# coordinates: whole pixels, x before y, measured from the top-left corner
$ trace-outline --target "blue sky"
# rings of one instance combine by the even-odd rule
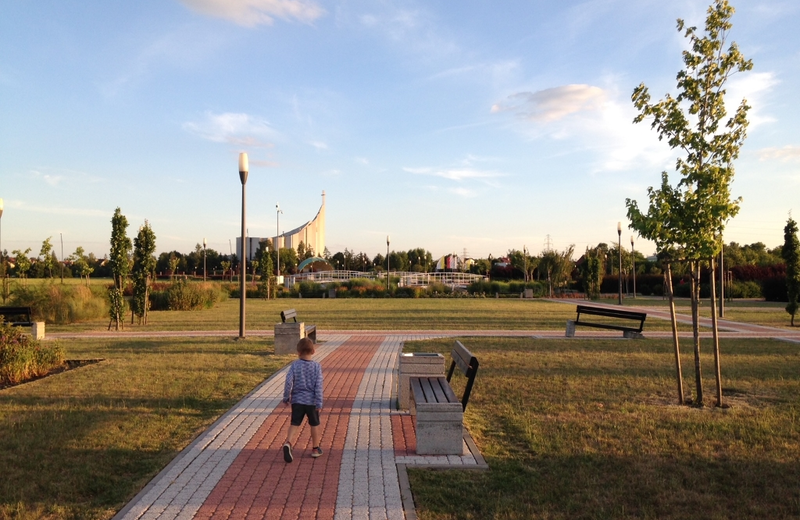
[[[239,232],[241,189],[237,169],[238,152],[248,151],[251,169],[247,186],[249,235],[275,235],[277,202],[282,207],[281,232],[312,219],[327,193],[327,246],[332,253],[348,248],[374,255],[385,250],[387,234],[394,250],[424,247],[436,256],[453,252],[485,257],[524,247],[537,254],[549,243],[559,250],[573,243],[577,253],[600,242],[617,241],[616,222],[625,220],[625,198],[646,202],[646,187],[659,184],[661,170],[673,171],[674,156],[646,124],[634,125],[630,93],[642,81],[657,99],[674,90],[685,40],[676,30],[677,17],[702,27],[708,3],[691,0],[502,1],[141,0],[136,2],[4,1],[0,18],[0,195],[3,199],[2,249],[38,248],[51,235],[58,254],[62,235],[66,256],[80,246],[101,256],[108,251],[111,216],[118,205],[131,223],[130,236],[147,218],[156,234],[158,251],[189,251],[206,236],[210,247],[225,253]],[[755,68],[730,80],[727,99],[735,105],[745,96],[751,105],[749,136],[736,167],[733,195],[743,197],[740,214],[728,224],[725,240],[779,246],[790,209],[800,210],[800,37],[800,4],[793,0],[735,1],[732,37]],[[650,254],[654,247],[638,239],[636,249]],[[623,244],[629,246],[631,231],[623,230]]]

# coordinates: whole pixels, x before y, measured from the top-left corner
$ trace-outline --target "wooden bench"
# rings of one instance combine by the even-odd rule
[[[628,311],[615,308],[580,305],[577,305],[577,315],[576,320],[568,320],[567,324],[566,337],[574,337],[576,325],[613,330],[618,330],[623,332],[623,336],[627,338],[641,338],[644,324],[647,314],[642,312]],[[622,323],[613,323],[605,321],[587,321],[586,316],[594,316],[622,320]]]
[[[36,339],[43,339],[45,332],[45,326],[44,322],[36,322],[32,320],[32,309],[29,307],[0,307],[0,314],[5,322],[15,326],[28,326],[32,328],[32,336]]]
[[[463,413],[466,408],[478,368],[478,360],[457,340],[451,352],[452,361],[446,377],[410,377],[412,401],[412,413],[416,414],[416,431],[417,453],[424,455],[461,455],[463,451]],[[456,367],[467,377],[466,388],[460,401],[449,384]]]
[[[280,313],[282,322],[275,325],[275,354],[287,354],[296,353],[297,343],[303,338],[307,337],[316,343],[316,326],[306,324],[297,320],[297,313],[295,309],[288,309]]]

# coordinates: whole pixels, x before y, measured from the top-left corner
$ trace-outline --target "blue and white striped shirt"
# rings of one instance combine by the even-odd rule
[[[287,372],[285,382],[283,402],[287,402],[308,405],[314,405],[317,409],[321,409],[323,404],[323,378],[321,365],[317,361],[310,360],[298,359],[291,364]]]

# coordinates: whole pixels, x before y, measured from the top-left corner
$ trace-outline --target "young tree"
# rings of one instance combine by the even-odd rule
[[[797,236],[798,228],[797,224],[790,216],[784,229],[784,243],[782,251],[782,256],[786,265],[786,272],[788,303],[785,310],[791,315],[791,326],[794,326],[795,315],[800,307],[797,300],[800,299],[800,243]]]
[[[132,323],[134,315],[138,317],[139,324],[147,325],[148,311],[150,306],[149,297],[149,289],[156,267],[155,249],[156,245],[156,237],[148,221],[146,219],[134,240],[134,245],[132,275],[134,281],[132,304]]]
[[[44,270],[46,270],[48,274],[48,277],[52,278],[55,265],[52,253],[53,251],[53,247],[51,241],[52,237],[49,237],[43,241],[40,251],[39,256],[41,257],[42,275]]]
[[[27,273],[32,266],[29,255],[32,249],[28,248],[24,251],[18,250],[13,250],[12,253],[15,257],[16,265],[16,271],[19,278],[25,279]]]
[[[642,83],[633,91],[632,100],[639,113],[634,122],[652,118],[651,127],[657,131],[660,139],[666,138],[671,148],[681,151],[676,167],[681,179],[673,189],[669,183],[667,173],[662,173],[662,190],[650,190],[651,210],[644,216],[632,200],[626,201],[633,228],[646,238],[659,234],[662,227],[668,226],[668,232],[663,235],[662,249],[676,250],[690,265],[696,392],[695,404],[703,405],[703,392],[700,365],[699,311],[700,271],[703,262],[710,261],[713,271],[713,261],[721,247],[721,237],[726,223],[738,213],[741,199],[731,200],[730,187],[734,173],[733,164],[746,136],[748,104],[743,99],[733,116],[724,121],[727,114],[724,102],[726,80],[733,74],[750,70],[753,63],[744,58],[735,43],[724,49],[734,11],[727,0],[717,0],[707,11],[705,34],[699,35],[695,27],[686,28],[683,20],[678,19],[677,26],[690,41],[690,49],[683,52],[684,69],[677,74],[678,95],[674,98],[667,94],[666,98],[654,104],[650,102],[649,89]],[[712,322],[717,389],[717,406],[722,404],[716,313],[712,313]],[[668,219],[662,224],[649,221],[656,212]],[[715,296],[712,286],[712,309]],[[664,204],[654,209],[653,203]]]
[[[553,287],[559,287],[565,283],[569,278],[574,268],[574,263],[572,259],[574,251],[574,245],[571,245],[562,252],[555,250],[549,250],[543,253],[539,263],[539,268],[544,270],[547,276],[549,291],[549,296],[553,298]]]
[[[112,232],[110,242],[111,248],[109,261],[115,286],[110,290],[109,297],[110,308],[109,312],[111,320],[109,324],[110,330],[111,322],[115,322],[115,330],[119,330],[122,320],[125,302],[123,296],[124,281],[130,270],[129,252],[132,246],[131,241],[126,232],[128,225],[127,219],[117,207],[111,221],[112,225]]]
[[[256,253],[256,257],[261,276],[259,286],[259,291],[264,299],[269,299],[270,295],[270,287],[274,281],[272,257],[270,253],[269,241],[265,241],[259,243],[259,248]]]
[[[75,252],[70,257],[71,262],[75,268],[77,273],[81,278],[85,277],[87,288],[89,283],[89,276],[94,270],[87,257],[84,250],[81,246],[78,246]]]

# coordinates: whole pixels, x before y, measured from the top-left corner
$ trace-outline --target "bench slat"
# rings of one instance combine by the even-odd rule
[[[643,329],[644,323],[647,315],[646,313],[601,307],[597,307],[578,305],[576,307],[577,315],[575,325],[580,325],[606,329],[641,333]],[[581,321],[581,314],[621,319],[638,322],[638,328],[631,325],[619,325],[586,321],[585,319]]]
[[[297,323],[297,314],[295,309],[287,309],[289,310],[282,311],[281,314],[281,318],[284,323],[289,319],[293,319],[295,323],[296,321]]]

